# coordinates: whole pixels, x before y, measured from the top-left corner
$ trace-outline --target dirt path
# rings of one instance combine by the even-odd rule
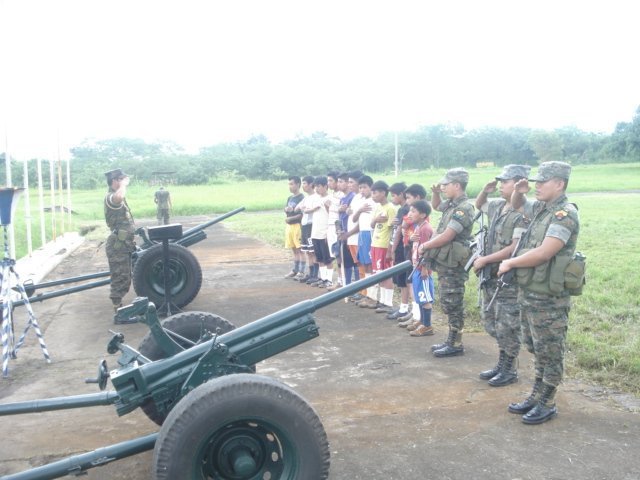
[[[629,408],[592,386],[566,381],[558,396],[559,418],[537,427],[523,426],[518,416],[507,413],[506,405],[529,392],[532,377],[531,356],[523,354],[520,363],[521,382],[501,389],[492,388],[476,377],[479,371],[493,364],[496,353],[493,341],[484,334],[468,334],[465,338],[466,355],[451,359],[435,359],[426,349],[445,334],[438,322],[436,337],[412,338],[381,315],[340,302],[316,312],[321,337],[258,364],[259,373],[281,379],[307,398],[322,418],[331,446],[331,479],[537,479],[640,479],[640,459],[635,455],[640,441],[640,416],[632,411],[639,404],[637,398],[625,398]],[[106,286],[34,305],[54,362],[46,366],[34,336],[30,335],[17,360],[11,362],[11,377],[0,381],[0,399],[2,403],[46,397],[97,392],[96,386],[83,384],[84,377],[95,376],[99,360],[107,357],[110,366],[115,367],[115,358],[106,354],[107,330],[113,327]],[[282,278],[288,267],[284,252],[217,226],[209,230],[209,239],[191,248],[201,263],[204,275],[203,289],[188,309],[218,313],[239,326],[321,292]],[[156,431],[155,426],[138,410],[119,419],[111,406],[8,417],[2,417],[2,440],[0,444],[0,474],[6,474]],[[87,242],[60,264],[49,278],[64,277],[107,269],[103,249],[95,242]],[[151,453],[146,453],[89,471],[87,479],[149,479]],[[142,325],[119,326],[129,343],[136,347],[146,331]],[[22,311],[16,310],[17,322],[25,321]]]

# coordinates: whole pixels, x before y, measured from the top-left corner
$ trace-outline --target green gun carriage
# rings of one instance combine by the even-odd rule
[[[106,350],[112,354],[120,352],[117,369],[109,371],[105,360],[100,363],[97,378],[88,381],[98,383],[102,393],[45,399],[0,405],[0,416],[114,404],[119,417],[141,408],[150,419],[160,425],[159,432],[67,458],[22,472],[3,476],[1,480],[43,480],[81,474],[89,469],[148,450],[154,450],[152,473],[153,479],[190,480],[216,479],[239,480],[312,480],[328,478],[330,461],[328,438],[318,415],[303,397],[281,382],[255,373],[255,365],[261,361],[317,337],[320,331],[311,313],[412,267],[409,261],[313,299],[305,300],[238,328],[216,315],[199,312],[183,312],[165,319],[161,324],[154,304],[144,297],[138,298],[130,305],[119,310],[119,315],[138,315],[151,329],[136,350],[124,343],[124,335],[114,332]],[[104,391],[109,380],[115,390]]]

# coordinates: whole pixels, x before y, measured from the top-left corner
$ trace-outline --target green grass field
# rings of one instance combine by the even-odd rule
[[[640,164],[575,166],[567,194],[580,208],[581,228],[578,247],[587,257],[587,285],[582,296],[575,298],[571,313],[568,340],[567,370],[570,375],[594,381],[607,386],[636,394],[640,394],[640,295],[640,276],[637,272],[640,261],[640,239],[637,234],[640,223],[640,192],[632,190],[640,187]],[[243,206],[248,210],[225,221],[228,227],[259,238],[272,245],[282,248],[284,225],[282,208],[288,194],[287,181],[226,183],[221,181],[212,185],[193,187],[170,187],[175,215],[219,214]],[[102,201],[104,190],[73,192],[73,223],[64,227],[79,230],[94,225],[103,225]],[[155,217],[152,186],[134,184],[129,189],[128,202],[137,218]],[[470,278],[465,299],[469,329],[481,330],[478,308],[475,278]],[[478,194],[483,185],[499,172],[498,168],[471,169],[468,191],[471,198]],[[15,214],[16,248],[18,258],[26,253],[24,235],[25,227],[24,200],[20,200]],[[427,187],[438,180],[445,171],[429,171],[402,174],[398,179],[408,183],[421,183]],[[36,197],[31,200],[34,239],[40,237]],[[392,175],[374,175],[374,180],[383,179],[390,183],[397,181]],[[51,231],[51,220],[47,214],[47,227]],[[436,223],[438,219],[434,214],[431,222]],[[55,227],[60,234],[61,225]]]

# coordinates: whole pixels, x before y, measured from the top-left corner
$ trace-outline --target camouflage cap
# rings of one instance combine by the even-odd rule
[[[530,178],[529,181],[538,182],[545,182],[553,178],[558,178],[568,180],[571,172],[571,167],[568,163],[556,161],[551,161],[540,164],[537,174],[534,178]]]
[[[528,178],[531,167],[527,165],[522,165],[510,164],[503,167],[503,171],[499,175],[494,178],[499,181],[508,180],[519,177],[522,178]]]
[[[445,176],[437,183],[444,185],[455,182],[467,184],[469,179],[469,175],[467,171],[463,168],[456,168],[448,170]]]
[[[118,168],[113,170],[109,171],[104,174],[106,178],[108,183],[111,183],[112,180],[121,177],[128,177],[128,175],[120,168]]]

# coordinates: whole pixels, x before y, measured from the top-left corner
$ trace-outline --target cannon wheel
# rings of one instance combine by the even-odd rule
[[[308,480],[327,479],[329,471],[330,455],[326,433],[316,412],[302,397],[289,387],[271,378],[248,374],[234,374],[215,379],[201,385],[184,397],[169,414],[161,429],[154,449],[153,476],[154,480],[185,479],[257,479],[286,480],[303,479]]]
[[[169,248],[170,259],[169,264],[170,270],[169,281],[171,293],[171,300],[173,304],[180,308],[189,304],[197,296],[202,284],[202,270],[195,256],[187,249],[179,245],[170,243]],[[144,296],[160,307],[164,302],[163,244],[157,244],[141,252],[133,268],[133,286],[138,296]]]
[[[235,329],[235,325],[221,317],[210,313],[192,311],[194,312],[184,312],[168,317],[161,322],[164,329],[177,334],[195,343],[200,340],[203,327],[208,331],[214,333],[219,329],[221,335]],[[143,355],[153,361],[167,358],[167,354],[157,343],[154,336],[149,332],[145,336],[139,345],[138,351]],[[141,407],[147,417],[158,425],[162,425],[167,415],[159,412],[158,411],[153,401],[148,401],[141,405]],[[187,349],[192,346],[174,338],[183,348]]]

